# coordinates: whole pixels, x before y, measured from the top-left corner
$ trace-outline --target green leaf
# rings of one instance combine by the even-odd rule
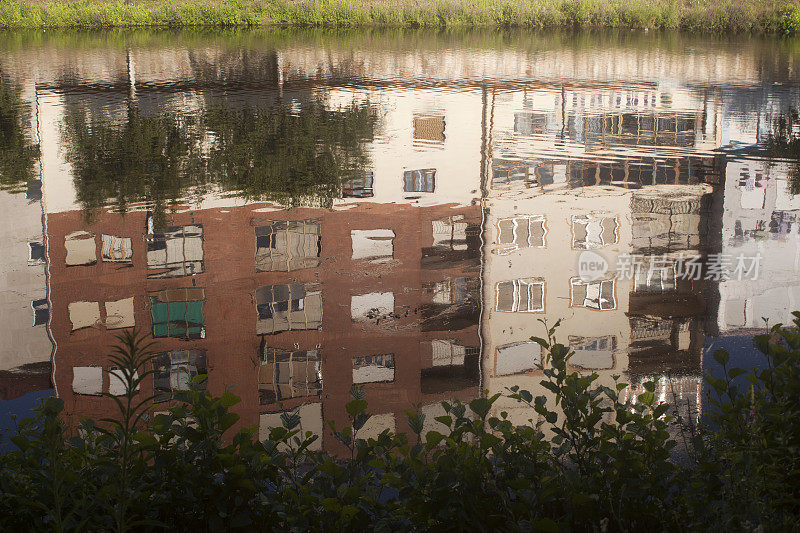
[[[706,376],[706,380],[715,390],[718,394],[722,394],[726,391],[728,386],[726,381],[722,379],[715,378],[712,376]]]
[[[135,438],[137,442],[145,446],[155,446],[158,442],[156,438],[151,434],[146,432],[140,431],[135,434]]]
[[[665,414],[668,410],[670,407],[670,405],[665,403],[659,405],[654,409],[654,413],[653,414],[655,418],[659,418]]]
[[[230,392],[225,392],[220,399],[223,407],[229,408],[235,405],[241,401],[241,398],[234,394]]]
[[[353,428],[355,432],[361,429],[369,419],[372,416],[363,412],[357,414],[353,419]]]
[[[426,442],[429,447],[435,447],[444,439],[444,435],[436,431],[429,431],[426,435]]]
[[[253,523],[248,510],[243,510],[238,513],[228,522],[227,526],[234,528],[239,528],[247,526]]]
[[[341,507],[338,498],[326,498],[322,500],[322,506],[326,511],[333,512],[338,511]]]
[[[477,415],[481,418],[485,418],[487,415],[491,406],[491,404],[487,398],[481,397],[482,398],[477,398],[469,402],[469,408]]]
[[[349,415],[353,417],[365,411],[368,405],[367,401],[363,399],[357,399],[351,401],[346,404],[346,410]]]
[[[730,379],[734,379],[739,376],[743,375],[747,373],[748,372],[743,369],[739,368],[734,368],[730,370],[728,374]]]
[[[532,336],[531,338],[530,336],[530,340],[537,343],[543,347],[543,348],[548,349],[550,348],[550,345],[548,341],[539,337]]]
[[[419,435],[422,431],[424,426],[424,422],[426,415],[424,414],[417,413],[413,411],[406,410],[407,419],[410,428],[415,434]]]
[[[728,364],[729,359],[729,354],[726,350],[722,349],[718,349],[713,352],[713,357],[716,362],[723,366]]]
[[[656,399],[656,397],[654,393],[650,391],[646,391],[638,396],[638,400],[645,405],[652,406]]]
[[[447,415],[442,415],[444,416],[435,417],[434,421],[435,420],[448,427],[452,426],[452,417]]]
[[[16,435],[10,438],[11,442],[15,444],[20,450],[24,451],[28,449],[30,445],[28,439],[20,435]]]
[[[548,533],[556,533],[560,530],[558,524],[553,520],[549,518],[543,518],[532,522],[531,525],[534,531]]]

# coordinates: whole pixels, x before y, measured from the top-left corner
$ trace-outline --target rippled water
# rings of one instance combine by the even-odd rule
[[[702,372],[714,371],[708,352],[726,346],[741,366],[762,364],[748,338],[766,323],[786,322],[800,305],[800,207],[796,132],[799,97],[797,42],[780,40],[702,40],[674,35],[384,32],[234,32],[218,35],[195,32],[4,34],[0,55],[0,269],[0,389],[1,411],[22,412],[47,389],[64,399],[68,418],[108,416],[120,384],[105,355],[119,330],[133,326],[155,338],[155,374],[145,382],[160,411],[196,373],[208,373],[207,388],[218,394],[233,386],[243,426],[271,427],[282,410],[299,408],[305,429],[322,431],[322,420],[346,421],[344,406],[353,383],[363,385],[373,414],[366,433],[407,429],[404,411],[418,403],[431,426],[442,399],[468,399],[517,384],[539,394],[541,351],[530,339],[561,318],[556,336],[575,350],[572,367],[598,373],[601,384],[621,375],[637,392],[647,380],[662,377],[658,392],[694,414],[703,406]],[[534,415],[510,400],[494,405],[521,424]],[[326,434],[320,445],[336,448]]]

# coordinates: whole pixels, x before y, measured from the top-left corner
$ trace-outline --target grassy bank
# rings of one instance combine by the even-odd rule
[[[413,27],[512,26],[535,28],[560,27],[598,27],[678,30],[708,33],[761,33],[800,34],[800,0],[457,0],[361,0],[276,0],[263,2],[247,0],[219,2],[196,0],[109,1],[85,0],[70,1],[0,0],[0,28],[15,29],[142,27],[229,26],[325,26],[335,27],[378,26]]]

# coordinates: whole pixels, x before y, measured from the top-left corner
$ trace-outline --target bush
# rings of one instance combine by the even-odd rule
[[[706,378],[714,392],[708,417],[699,429],[681,429],[688,445],[679,453],[669,430],[676,422],[669,404],[657,402],[652,382],[634,399],[621,394],[628,385],[596,386],[596,376],[567,371],[569,349],[555,340],[555,327],[547,329],[547,338],[533,338],[546,349],[542,386],[554,395],[554,402],[513,387],[505,396],[528,405],[539,420],[517,427],[504,414],[489,415],[500,394],[468,402],[443,402],[445,414],[435,419],[448,430],[423,432],[424,414],[407,411],[411,435],[384,432],[376,438],[363,439],[358,436],[370,416],[363,390],[354,387],[347,409],[350,425],[340,428],[329,422],[330,433],[350,451],[346,458],[308,449],[318,436],[300,432],[297,413],[282,414],[282,427],[272,429],[266,442],[257,441],[255,427],[225,437],[239,417],[228,410],[239,401],[230,391],[217,399],[199,388],[180,393],[180,402],[164,414],[149,417],[149,399],[135,392],[148,373],[149,345],[133,333],[124,333],[112,360],[123,372],[129,393],[116,399],[120,419],[82,422],[76,436],[70,436],[60,418],[61,400],[48,398],[39,408],[36,418],[19,420],[12,440],[17,448],[5,454],[0,471],[0,526],[4,530],[159,530],[200,531],[239,530],[416,530],[603,531],[661,529],[798,529],[800,474],[800,312],[792,327],[774,326],[770,334],[755,337],[755,344],[769,362],[764,370],[727,369],[728,354],[718,350],[713,356],[725,369],[725,378]]]

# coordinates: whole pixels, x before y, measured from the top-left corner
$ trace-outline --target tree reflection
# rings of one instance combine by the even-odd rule
[[[341,181],[364,173],[369,163],[364,144],[373,139],[376,122],[376,112],[370,105],[352,106],[339,110],[328,110],[321,102],[310,102],[293,113],[284,107],[235,109],[225,106],[214,106],[205,116],[206,129],[214,135],[214,141],[206,166],[210,179],[227,190],[238,191],[250,199],[267,199],[291,205],[312,201],[329,207],[339,194]]]
[[[792,109],[787,112],[779,115],[773,122],[771,131],[766,144],[768,154],[770,158],[783,158],[791,160],[789,179],[789,193],[794,195],[800,194],[800,115],[796,109]]]
[[[193,129],[191,121],[171,114],[152,116],[142,114],[135,108],[129,107],[126,119],[121,126],[112,125],[109,119],[93,119],[81,109],[71,108],[65,116],[65,144],[67,148],[67,160],[71,163],[78,202],[88,211],[111,203],[124,212],[132,202],[148,201],[154,204],[157,212],[163,213],[166,205],[181,198],[190,187],[202,184],[203,174],[197,172],[200,161],[193,140]]]
[[[13,192],[20,192],[27,183],[35,178],[35,164],[39,154],[39,146],[33,142],[25,124],[25,112],[26,106],[21,97],[21,88],[17,85],[9,82],[0,71],[0,190],[9,190]]]
[[[122,124],[114,124],[109,117],[97,118],[76,107],[68,111],[65,122],[64,137],[68,160],[72,163],[78,200],[87,212],[110,203],[123,212],[134,202],[146,201],[163,214],[169,206],[193,196],[200,197],[212,188],[240,195],[251,200],[272,200],[288,205],[311,204],[330,206],[339,193],[341,180],[364,173],[370,162],[364,145],[374,138],[377,116],[374,108],[365,104],[330,110],[317,100],[291,107],[281,104],[270,107],[233,107],[228,104],[213,104],[201,117],[193,118],[177,113],[144,114],[131,106]]]

